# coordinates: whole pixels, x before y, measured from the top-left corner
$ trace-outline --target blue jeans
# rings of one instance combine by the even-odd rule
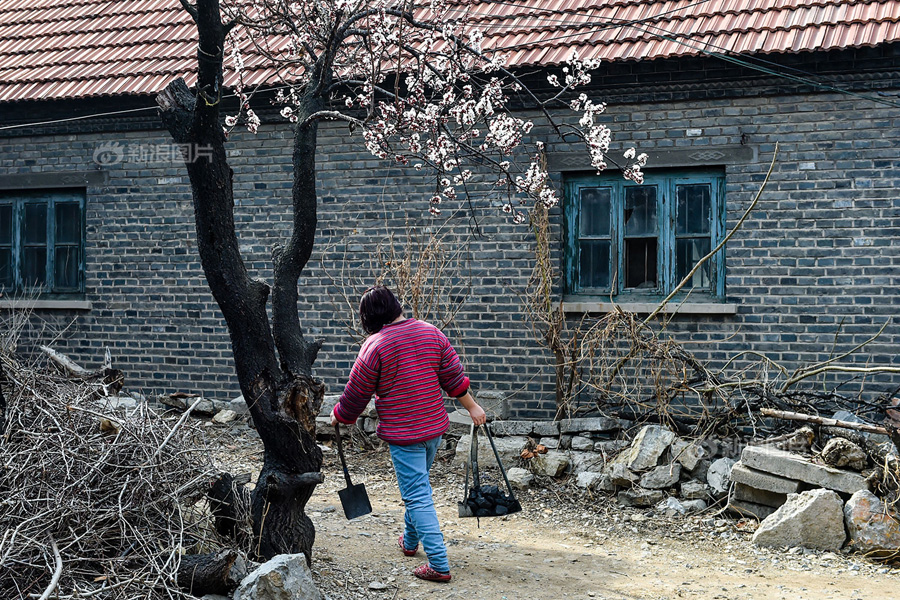
[[[404,545],[408,549],[413,549],[421,541],[431,567],[437,571],[449,572],[447,553],[434,505],[429,477],[430,469],[441,440],[441,435],[426,441],[410,445],[389,445],[390,451],[402,498],[405,504],[405,515]]]

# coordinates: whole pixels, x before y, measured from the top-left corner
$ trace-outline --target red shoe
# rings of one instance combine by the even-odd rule
[[[430,564],[426,563],[413,570],[413,573],[417,578],[429,581],[441,582],[445,583],[451,581],[451,576],[449,572],[445,573],[438,572],[431,567]]]
[[[398,540],[398,544],[401,550],[405,556],[413,556],[417,553],[418,543],[415,549],[410,550],[405,547],[403,540],[403,535],[401,535]]]

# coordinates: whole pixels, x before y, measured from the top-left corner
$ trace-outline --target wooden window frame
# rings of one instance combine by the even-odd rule
[[[11,206],[12,222],[12,262],[13,280],[12,289],[1,289],[3,297],[39,295],[41,299],[79,299],[84,297],[85,285],[86,224],[85,220],[86,188],[56,188],[35,190],[0,190],[0,206]],[[43,204],[47,206],[46,230],[46,262],[44,266],[47,284],[42,286],[26,286],[22,279],[22,263],[25,243],[23,239],[25,206],[29,204]],[[78,225],[79,230],[77,276],[77,285],[68,287],[56,285],[56,205],[69,203],[78,205],[80,221]],[[73,243],[60,243],[59,246],[74,247]]]
[[[651,302],[661,299],[676,286],[676,237],[677,186],[687,184],[710,184],[710,248],[714,247],[725,236],[725,178],[723,169],[692,169],[668,169],[645,173],[643,185],[657,185],[657,269],[658,287],[651,289],[628,289],[624,287],[624,228],[625,188],[638,185],[615,174],[605,175],[579,175],[566,177],[564,212],[566,241],[565,248],[565,282],[567,295],[571,297],[589,297],[611,299],[616,302]],[[610,283],[609,288],[584,288],[579,285],[580,245],[579,233],[580,229],[579,201],[582,188],[612,188],[610,231],[611,246]],[[725,247],[712,257],[709,271],[710,285],[708,289],[684,289],[682,296],[690,294],[691,299],[701,302],[722,302],[725,297]]]

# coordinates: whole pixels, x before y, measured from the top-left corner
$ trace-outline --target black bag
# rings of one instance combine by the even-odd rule
[[[521,505],[515,497],[514,493],[488,427],[483,426],[486,435],[493,451],[507,488],[508,494],[501,491],[498,486],[490,485],[482,486],[479,472],[477,456],[478,446],[478,431],[482,426],[476,427],[473,424],[471,432],[470,457],[466,465],[464,500],[458,503],[458,511],[459,517],[487,517],[508,515],[521,511]],[[473,487],[469,489],[469,478],[470,468],[473,476]]]

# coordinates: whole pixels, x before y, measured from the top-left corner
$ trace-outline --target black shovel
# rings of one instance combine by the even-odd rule
[[[346,518],[353,519],[371,513],[372,509],[364,484],[353,485],[348,471],[342,447],[342,443],[338,424],[335,425],[337,446],[338,452],[343,469],[344,476],[348,487],[338,492]]]

